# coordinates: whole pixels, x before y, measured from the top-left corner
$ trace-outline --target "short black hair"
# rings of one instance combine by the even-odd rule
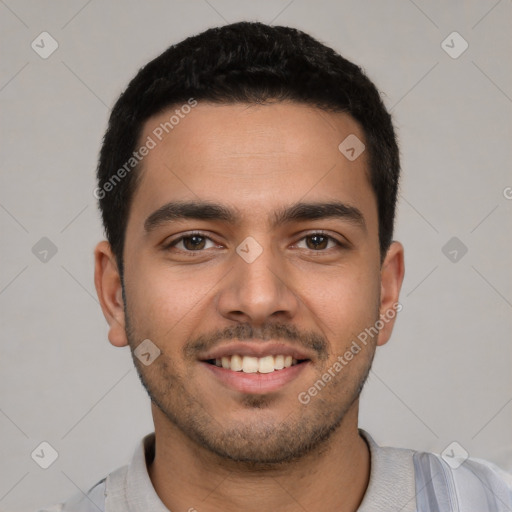
[[[376,197],[379,223],[379,241],[382,261],[392,241],[397,193],[400,170],[399,152],[391,118],[383,103],[376,87],[359,67],[307,34],[295,28],[268,25],[257,22],[239,22],[220,27],[212,28],[175,44],[141,68],[114,105],[100,153],[97,175],[98,183],[95,195],[99,200],[105,232],[117,261],[122,277],[124,240],[130,206],[136,185],[138,164],[134,156],[145,122],[151,117],[173,106],[199,100],[222,104],[245,103],[264,103],[268,101],[291,101],[316,107],[326,111],[347,113],[360,123],[365,135],[365,143],[369,158],[369,180]]]

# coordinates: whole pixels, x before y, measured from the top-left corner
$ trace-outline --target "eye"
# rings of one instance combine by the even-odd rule
[[[212,244],[212,248],[215,244],[212,239],[208,237],[201,233],[191,233],[186,235],[182,236],[166,245],[164,249],[177,248],[185,252],[199,252],[207,248],[206,245],[208,240]],[[177,247],[181,244],[181,247]]]
[[[343,247],[343,244],[333,237],[321,232],[312,233],[305,236],[299,241],[306,240],[306,248],[317,252],[321,252],[327,249],[335,247]],[[335,244],[328,247],[329,242]]]
[[[200,232],[193,232],[188,234],[183,235],[167,244],[164,247],[165,250],[176,249],[179,251],[187,253],[198,252],[202,252],[210,248],[218,246],[211,238]],[[330,249],[344,247],[344,244],[339,241],[335,238],[322,232],[315,232],[305,236],[299,240],[297,247],[317,252],[326,252]],[[305,247],[298,246],[305,240]]]

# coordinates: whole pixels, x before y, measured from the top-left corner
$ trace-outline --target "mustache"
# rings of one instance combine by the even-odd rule
[[[317,352],[319,360],[324,360],[328,358],[328,344],[326,338],[313,331],[300,331],[294,326],[283,324],[267,324],[263,327],[259,328],[255,328],[249,324],[239,324],[224,329],[207,334],[200,335],[195,339],[184,346],[183,351],[185,358],[196,358],[198,353],[209,351],[225,340],[231,340],[235,339],[241,341],[251,339],[283,341],[292,341],[293,345]]]

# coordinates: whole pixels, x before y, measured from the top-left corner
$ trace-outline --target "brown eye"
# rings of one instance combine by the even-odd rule
[[[166,250],[175,249],[175,247],[178,251],[187,252],[200,252],[206,249],[215,245],[213,241],[210,238],[199,233],[193,233],[188,235],[182,236],[177,239],[173,241],[165,247]],[[208,243],[212,244],[208,247],[206,246]]]
[[[308,248],[315,250],[321,249],[325,249],[327,246],[329,239],[330,238],[322,235],[314,234],[316,235],[311,235],[305,238],[310,241],[311,241],[311,243],[307,243]]]
[[[194,236],[189,236],[182,239],[184,247],[188,250],[199,250],[204,248],[206,242],[205,241],[205,237],[204,237],[197,235],[192,235]]]
[[[306,248],[316,252],[320,252],[332,247],[334,246],[328,247],[329,242],[333,242],[335,246],[342,246],[342,244],[332,237],[321,233],[314,233],[303,237],[305,238],[301,239],[306,241]]]

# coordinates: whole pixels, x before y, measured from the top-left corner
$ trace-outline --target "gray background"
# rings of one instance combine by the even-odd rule
[[[0,0],[1,102],[1,162],[0,219],[2,238],[0,269],[1,350],[0,361],[0,510],[27,512],[85,490],[111,470],[128,462],[139,439],[152,429],[149,400],[139,382],[127,348],[115,349],[107,341],[107,329],[93,287],[93,247],[103,234],[93,196],[95,164],[111,105],[139,67],[174,43],[209,27],[246,19],[301,28],[361,65],[384,93],[387,106],[392,110],[401,144],[403,175],[396,236],[406,247],[406,275],[401,299],[403,306],[392,340],[379,350],[362,399],[361,424],[379,443],[440,452],[455,440],[473,457],[488,459],[512,471],[512,352],[511,207],[512,203],[511,148],[511,1],[456,2],[426,1],[275,1],[243,2],[233,0],[157,1],[57,1],[49,2]],[[44,440],[58,450],[58,459],[45,471],[32,460],[31,452]],[[42,59],[30,45],[45,30],[60,44],[50,58]],[[456,30],[470,45],[457,59],[448,55],[441,43]],[[44,256],[45,241],[33,248],[43,236],[51,240],[58,252]],[[462,40],[451,38],[444,44],[459,52]],[[458,237],[453,247],[441,250],[452,237]],[[469,250],[462,257],[461,242]]]

